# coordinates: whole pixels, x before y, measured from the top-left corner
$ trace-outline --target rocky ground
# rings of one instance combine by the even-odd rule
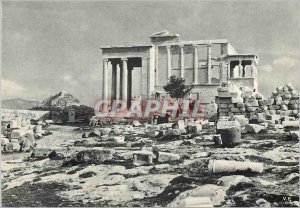
[[[29,158],[10,157],[6,155],[2,155],[2,200],[3,206],[65,206],[181,206],[187,203],[187,197],[191,202],[191,197],[209,197],[214,206],[290,206],[299,207],[299,161],[299,145],[298,140],[291,140],[285,130],[267,131],[257,134],[243,134],[241,144],[233,148],[224,148],[215,144],[212,136],[215,132],[215,126],[206,126],[200,133],[177,136],[159,136],[164,125],[151,125],[135,127],[124,125],[102,127],[93,134],[82,136],[83,132],[91,132],[91,130],[85,130],[74,127],[52,125],[48,128],[53,134],[38,140],[36,153]],[[262,162],[265,170],[261,173],[255,173],[247,171],[232,173],[211,173],[208,169],[208,163],[210,159]],[[179,160],[160,162],[155,161],[153,165],[136,166],[132,165],[132,152],[139,150],[152,150],[153,146],[160,151],[181,155]],[[113,158],[101,163],[92,164],[88,162],[75,163],[71,161],[78,152],[92,149],[96,150],[109,149],[114,149]],[[108,139],[105,131],[109,131],[111,136],[117,135],[117,139],[112,142]],[[125,137],[125,142],[119,142],[120,135]]]

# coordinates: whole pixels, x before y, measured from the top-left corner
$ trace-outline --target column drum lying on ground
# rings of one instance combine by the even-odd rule
[[[213,173],[223,172],[227,172],[246,171],[262,173],[263,171],[263,163],[253,162],[243,162],[237,161],[219,160],[210,160],[208,166],[208,170]]]

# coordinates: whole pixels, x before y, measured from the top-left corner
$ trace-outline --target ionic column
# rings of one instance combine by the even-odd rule
[[[112,88],[111,93],[112,91],[111,99],[114,100],[116,99],[117,94],[116,89],[117,91],[117,65],[115,61],[112,61]]]
[[[167,74],[168,80],[171,75],[171,59],[170,46],[166,46],[167,54]]]
[[[128,82],[127,84],[128,78],[128,72],[127,63],[128,59],[126,58],[121,59],[122,61],[122,76],[123,74],[122,79],[122,98],[123,100],[127,100],[127,90]]]
[[[230,66],[231,68],[230,64],[230,61],[228,61],[227,70],[227,79],[228,81],[231,77],[231,73]]]
[[[194,69],[193,69],[194,71],[193,76],[194,74],[193,84],[198,84],[198,52],[197,45],[193,45],[194,49]]]
[[[211,69],[212,65],[211,60],[211,44],[208,44],[207,47],[207,65],[208,69],[207,74],[207,84],[211,84]]]
[[[181,78],[184,78],[184,45],[180,45],[180,72]]]
[[[223,74],[224,66],[222,62],[219,64],[219,66],[220,72],[219,70],[220,78],[220,83],[222,83],[224,79],[223,77],[224,75],[223,76],[224,72]]]
[[[158,85],[159,84],[158,79],[158,46],[155,46],[155,85]]]
[[[120,80],[120,75],[121,77],[120,73],[121,71],[120,64],[116,64],[116,100],[120,100],[121,99],[120,94],[121,94],[120,91],[121,86],[120,83],[121,85]]]
[[[108,68],[108,59],[103,59],[103,90],[102,94],[103,100],[107,100],[108,98],[108,70],[107,72]]]

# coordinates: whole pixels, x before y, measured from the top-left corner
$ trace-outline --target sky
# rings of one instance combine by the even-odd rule
[[[64,89],[74,95],[84,104],[92,106],[101,95],[101,77],[102,67],[100,46],[106,45],[150,43],[149,35],[166,29],[171,33],[179,33],[182,40],[227,39],[239,53],[258,53],[260,60],[258,67],[259,79],[259,91],[267,97],[278,86],[287,83],[291,83],[299,89],[299,70],[300,66],[299,51],[299,1],[295,0],[275,1],[226,1],[89,1],[51,1],[47,2],[35,1],[2,1],[2,60],[1,99],[20,98],[40,101]]]

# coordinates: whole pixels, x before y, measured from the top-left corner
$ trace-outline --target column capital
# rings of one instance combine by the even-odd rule
[[[178,46],[182,49],[185,47],[184,44],[179,44]]]
[[[108,58],[103,58],[102,61],[104,62],[108,62],[109,61]]]
[[[196,48],[198,47],[198,44],[192,44],[193,47]]]
[[[171,48],[171,45],[166,45],[166,48],[169,49]]]
[[[121,58],[122,61],[128,61],[128,58]]]
[[[208,46],[206,47],[211,47],[213,45],[210,43],[205,44]]]

